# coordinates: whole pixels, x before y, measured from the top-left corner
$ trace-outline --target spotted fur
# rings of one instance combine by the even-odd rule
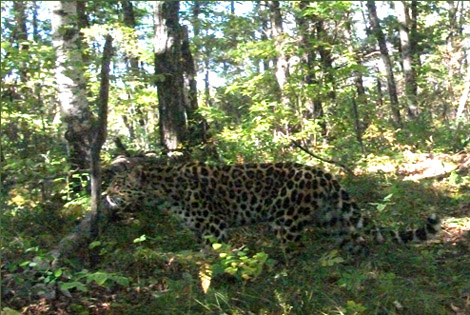
[[[307,225],[315,226],[342,237],[343,244],[360,239],[365,235],[371,235],[375,241],[382,242],[388,238],[404,243],[412,241],[425,241],[438,232],[440,224],[438,218],[434,215],[429,216],[424,226],[416,229],[407,229],[387,232],[383,229],[373,226],[351,199],[349,195],[330,174],[315,167],[291,163],[269,163],[214,166],[201,163],[191,163],[169,166],[161,166],[155,163],[145,163],[130,167],[115,175],[106,193],[108,204],[115,209],[137,209],[139,203],[145,200],[150,201],[156,205],[166,203],[173,213],[181,217],[186,225],[203,236],[212,236],[219,240],[226,240],[227,228],[260,222],[268,222],[279,240],[284,244],[299,241],[303,228]]]

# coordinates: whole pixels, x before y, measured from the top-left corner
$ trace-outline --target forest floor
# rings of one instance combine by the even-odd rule
[[[230,245],[215,245],[213,250],[203,249],[194,234],[183,228],[177,220],[152,209],[143,209],[133,220],[109,225],[97,240],[65,260],[59,269],[41,269],[32,258],[39,256],[48,260],[47,253],[76,224],[77,214],[73,211],[62,212],[53,202],[39,204],[19,194],[18,189],[6,197],[9,209],[2,214],[2,314],[283,314],[470,314],[470,156],[465,154],[456,155],[403,153],[399,158],[377,157],[354,170],[357,176],[345,178],[342,182],[363,208],[377,221],[384,225],[398,227],[404,224],[418,225],[429,213],[436,213],[443,219],[442,232],[432,241],[407,246],[390,243],[370,245],[368,255],[353,255],[339,249],[332,239],[308,230],[303,239],[304,248],[286,256],[264,225],[234,229],[231,234]]]

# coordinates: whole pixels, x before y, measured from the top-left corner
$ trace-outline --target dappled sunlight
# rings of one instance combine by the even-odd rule
[[[375,173],[379,172],[388,173],[393,173],[395,172],[397,167],[396,162],[390,160],[388,161],[380,161],[376,163],[372,163],[368,165],[367,169],[367,173]]]
[[[470,216],[459,218],[454,217],[450,217],[443,220],[442,225],[442,241],[446,243],[450,243],[454,244],[458,242],[464,241],[468,236],[470,232]]]
[[[396,173],[403,176],[403,180],[417,181],[431,178],[442,179],[454,171],[468,172],[470,164],[470,156],[465,153],[459,153],[454,155],[441,153],[415,153],[408,150],[403,152],[403,156],[401,158],[388,156],[373,156],[371,155],[367,157],[368,161],[365,173],[375,173],[379,172],[386,173]],[[357,172],[362,173],[359,169]]]
[[[470,106],[469,1],[363,1],[1,1],[2,128],[0,157],[1,255],[1,314],[460,314],[470,314]]]
[[[403,154],[405,161],[399,167],[400,174],[405,175],[404,180],[409,180],[416,181],[429,178],[440,178],[440,176],[445,176],[453,171],[458,169],[461,164],[468,158],[465,154],[455,154],[455,155],[439,153],[413,153],[409,151],[405,151]]]

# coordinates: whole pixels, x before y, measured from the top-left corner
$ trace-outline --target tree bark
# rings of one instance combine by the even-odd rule
[[[279,5],[279,1],[266,1],[267,7],[269,8],[271,25],[271,32],[272,36],[275,41],[276,49],[278,51],[278,55],[275,61],[276,65],[276,70],[275,74],[277,82],[278,83],[281,96],[281,102],[284,104],[288,104],[289,102],[284,89],[289,73],[289,69],[287,57],[285,54],[283,46],[283,34],[282,17]]]
[[[466,75],[464,88],[462,92],[462,94],[459,100],[459,104],[456,115],[456,119],[455,120],[457,125],[459,126],[459,121],[462,116],[465,109],[465,107],[468,103],[470,91],[470,66],[468,63],[467,66],[467,73]]]
[[[55,1],[53,7],[52,29],[53,35],[53,45],[56,52],[56,77],[58,93],[58,97],[61,109],[62,119],[66,129],[65,136],[69,149],[69,157],[72,169],[86,169],[89,165],[89,159],[88,152],[90,144],[90,130],[92,126],[91,114],[85,91],[85,81],[82,68],[83,64],[79,41],[80,41],[77,22],[77,11],[76,2]]]
[[[85,40],[84,35],[81,31],[82,29],[90,27],[89,19],[87,13],[87,1],[76,1],[76,12],[77,24],[79,35],[78,46],[81,51],[82,59],[84,65],[89,65],[91,57],[88,48],[89,48],[87,43]]]
[[[358,69],[353,72],[357,96],[357,101],[353,96],[352,101],[352,108],[355,128],[356,138],[361,148],[362,153],[365,154],[366,153],[365,148],[363,144],[362,138],[363,128],[361,123],[361,119],[359,113],[358,105],[357,103],[365,105],[367,104],[367,99],[363,82],[362,74]],[[359,52],[355,49],[354,45],[353,36],[353,31],[351,25],[352,21],[348,21],[346,24],[346,30],[345,34],[348,41],[348,51],[351,56],[354,56],[354,61],[357,66],[361,66],[362,62],[359,56],[360,56]]]
[[[101,214],[103,204],[101,198],[101,175],[100,154],[101,148],[106,139],[107,121],[109,90],[109,67],[112,54],[112,37],[107,34],[101,64],[100,89],[97,101],[98,107],[98,119],[90,130],[94,132],[90,137],[92,142],[89,151],[90,161],[91,193],[91,211],[86,215],[72,232],[63,238],[55,248],[48,253],[54,258],[51,266],[47,265],[45,260],[39,257],[34,259],[38,264],[40,268],[57,268],[60,264],[63,257],[71,254],[91,240],[99,235],[99,220],[108,221],[112,212]]]
[[[175,150],[188,138],[186,108],[190,105],[185,103],[185,98],[182,59],[182,30],[180,25],[178,16],[179,10],[179,2],[156,1],[154,5],[155,37],[154,42],[156,84],[158,92],[159,106],[159,120],[161,143],[170,151]]]
[[[256,1],[256,12],[260,21],[261,26],[260,24],[261,41],[266,42],[268,39],[269,28],[268,27],[268,19],[266,7],[264,4],[262,8],[262,1]],[[263,58],[261,65],[260,63],[260,68],[262,67],[259,72],[262,73],[266,72],[269,68],[269,61],[267,58]]]
[[[14,15],[16,26],[14,30],[14,37],[18,43],[18,46],[21,50],[21,45],[23,45],[22,41],[26,41],[27,40],[27,36],[26,15],[26,5],[25,1],[14,1],[13,3]]]
[[[407,100],[407,111],[410,118],[414,119],[418,113],[417,102],[417,86],[415,70],[414,71],[415,66],[413,60],[413,52],[410,40],[410,18],[407,5],[404,1],[395,1],[395,6],[398,18],[400,39],[404,73],[405,79],[405,92]]]
[[[311,21],[301,13],[306,9],[309,2],[305,1],[300,1],[299,4],[300,14],[295,18],[299,29],[300,43],[303,53],[301,57],[302,61],[305,66],[305,73],[303,77],[303,82],[305,86],[318,85],[319,83],[314,72],[316,56],[310,41],[311,38],[315,37],[315,33],[312,25],[316,21]],[[326,135],[326,125],[323,119],[324,113],[321,98],[316,94],[309,97],[306,102],[310,118],[321,121],[319,124],[322,130],[322,134]]]
[[[190,44],[188,35],[188,31],[186,27],[182,27],[182,40],[181,51],[182,57],[181,61],[183,69],[183,76],[184,84],[183,88],[184,94],[184,103],[186,107],[186,111],[188,122],[189,140],[194,143],[206,142],[206,135],[207,123],[201,115],[197,113],[198,104],[197,95],[197,83],[196,78],[197,76],[195,64],[190,48]]]
[[[377,14],[376,10],[375,1],[367,1],[367,5],[369,16],[370,21],[372,28],[373,33],[377,40],[381,53],[381,57],[385,67],[387,78],[387,82],[388,90],[390,98],[390,103],[392,115],[393,122],[399,126],[403,125],[402,124],[397,93],[396,85],[392,69],[392,65],[386,44],[385,37],[382,31]]]
[[[202,45],[196,48],[202,53],[200,54],[202,57],[204,66],[203,69],[199,69],[197,62],[194,62],[195,70],[196,74],[199,71],[204,71],[204,91],[205,99],[206,103],[210,105],[211,100],[210,99],[210,93],[209,70],[209,59],[210,51],[207,46]],[[202,12],[201,4],[207,4],[206,2],[196,1],[192,1],[192,8],[191,23],[193,27],[194,37],[199,37],[201,32],[201,22],[199,16]],[[207,29],[206,31],[206,37],[207,35]]]
[[[421,64],[419,56],[418,47],[417,43],[419,39],[418,34],[418,22],[417,24],[418,16],[418,1],[411,1],[411,9],[410,30],[410,49],[414,59],[415,65],[420,66]]]
[[[90,157],[91,163],[90,167],[91,187],[91,213],[95,213],[95,216],[91,223],[91,229],[90,234],[93,239],[99,235],[98,225],[101,212],[100,204],[101,196],[101,175],[100,154],[102,146],[106,140],[108,107],[109,91],[109,81],[110,63],[112,55],[112,37],[107,34],[104,46],[101,67],[100,89],[97,102],[98,106],[98,119],[93,128],[92,144],[90,150]]]
[[[378,104],[377,104],[380,108],[383,107],[383,99],[382,84],[380,79],[377,75],[376,81],[376,85],[378,98]],[[377,71],[378,73],[378,68]]]
[[[26,51],[30,48],[26,41],[28,36],[26,22],[26,1],[14,1],[13,3],[14,15],[16,26],[14,29],[14,37],[17,43],[17,46],[20,52],[22,51]],[[19,70],[20,78],[21,82],[26,83],[28,80],[28,76],[27,65],[25,61],[21,61]]]
[[[37,1],[33,1],[32,8],[33,9],[32,16],[33,35],[33,40],[37,43],[38,43],[40,39],[39,35],[38,18],[38,3]]]
[[[332,74],[333,64],[333,60],[331,50],[325,49],[324,44],[329,42],[328,37],[327,39],[327,34],[324,28],[324,21],[319,19],[316,23],[316,31],[317,39],[320,44],[318,47],[318,51],[320,55],[320,59],[323,70],[325,74],[325,80],[330,89],[328,93],[327,92],[328,99],[334,103],[336,99],[336,94],[333,73]]]

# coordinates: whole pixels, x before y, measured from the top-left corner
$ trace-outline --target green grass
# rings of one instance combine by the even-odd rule
[[[141,209],[130,223],[110,224],[93,248],[84,249],[66,261],[60,275],[38,270],[28,264],[34,256],[46,252],[70,227],[70,219],[61,219],[48,209],[24,208],[12,215],[4,215],[2,222],[4,241],[2,245],[2,307],[31,311],[40,308],[41,300],[37,288],[52,286],[60,287],[61,283],[82,282],[86,287],[86,293],[74,288],[68,290],[70,298],[59,292],[54,299],[44,300],[51,314],[59,310],[69,313],[92,314],[100,311],[115,314],[455,314],[453,307],[468,313],[470,294],[470,237],[468,231],[470,220],[465,211],[470,203],[467,187],[457,181],[436,185],[434,181],[404,182],[390,176],[365,175],[345,181],[345,185],[378,222],[394,226],[396,219],[406,224],[418,224],[425,215],[435,211],[451,225],[463,231],[459,240],[444,242],[442,237],[436,241],[406,246],[393,244],[371,245],[369,255],[352,255],[338,249],[333,239],[307,231],[304,238],[304,248],[286,256],[280,248],[276,239],[268,233],[265,225],[233,229],[229,247],[223,247],[217,251],[204,249],[193,233],[182,227],[178,220],[162,214],[158,209]],[[107,277],[101,284],[91,280],[97,272]],[[233,262],[236,268],[227,273],[223,270]],[[381,212],[372,203],[387,204]],[[128,279],[129,283],[117,283],[115,277]],[[92,256],[98,257],[98,264],[89,264]],[[267,253],[268,259],[263,261],[257,253]],[[394,194],[387,202],[382,199],[390,194]],[[250,264],[258,269],[244,268]],[[41,232],[45,226],[48,233]]]

